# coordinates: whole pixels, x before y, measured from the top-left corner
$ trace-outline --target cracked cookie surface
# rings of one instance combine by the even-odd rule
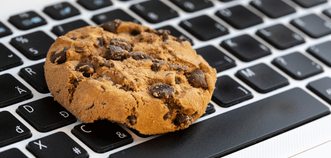
[[[171,36],[167,30],[154,30],[148,27],[129,22],[124,22],[116,20],[99,26],[89,26],[72,31],[56,39],[55,43],[51,46],[47,55],[45,65],[45,75],[48,86],[51,93],[57,101],[80,120],[85,123],[89,123],[104,119],[123,124],[140,132],[149,135],[170,132],[186,128],[199,118],[204,112],[211,98],[216,80],[216,70],[210,67],[206,61],[196,53],[188,41]]]

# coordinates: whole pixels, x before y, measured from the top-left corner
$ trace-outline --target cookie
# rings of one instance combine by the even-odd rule
[[[216,70],[210,66],[201,56],[196,54],[190,43],[184,39],[171,36],[168,30],[154,30],[148,27],[133,23],[116,20],[99,26],[89,26],[74,30],[56,39],[55,43],[49,48],[44,67],[47,84],[54,99],[84,123],[91,123],[97,120],[107,120],[123,124],[138,131],[143,134],[149,135],[170,132],[186,128],[199,118],[204,113],[211,98],[216,80]]]

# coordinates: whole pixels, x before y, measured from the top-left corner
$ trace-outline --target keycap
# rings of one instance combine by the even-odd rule
[[[179,14],[174,10],[162,2],[158,0],[155,0],[151,1],[147,1],[140,3],[135,4],[131,6],[130,5],[130,9],[139,15],[147,21],[151,23],[156,23],[170,19],[174,18],[179,16]]]
[[[1,111],[0,114],[0,127],[1,125],[0,132],[0,147],[6,146],[6,145],[14,143],[31,137],[32,135],[29,129],[16,118],[9,112],[7,111]]]
[[[60,3],[59,3],[45,7],[43,11],[47,14],[52,18],[56,20],[60,20],[75,16],[80,14],[80,11],[69,3],[67,2],[62,2]]]
[[[8,21],[14,25],[16,27],[21,30],[26,30],[37,27],[43,25],[47,24],[46,20],[38,14],[36,12],[32,11],[28,11],[23,13],[11,16]]]
[[[318,64],[302,54],[298,52],[295,52],[284,56],[278,57],[272,61],[273,64],[293,78],[297,80],[301,80],[312,76],[323,72],[323,68]]]
[[[329,108],[311,96],[306,92],[299,88],[295,88],[233,110],[209,119],[193,124],[189,128],[175,132],[166,134],[135,146],[113,154],[108,158],[119,158],[123,157],[130,158],[142,158],[147,157],[168,158],[170,154],[173,157],[221,157],[225,155],[236,151],[290,130],[299,126],[317,119],[326,115],[330,114]]]
[[[251,11],[241,5],[237,5],[229,8],[223,9],[221,9],[214,14],[228,23],[232,26],[237,29],[242,29],[262,23],[263,23],[263,19]]]
[[[201,55],[209,64],[209,65],[217,70],[217,72],[221,72],[222,71],[236,66],[236,65],[235,61],[218,49],[211,45],[207,45],[207,46],[200,48],[196,49],[197,54]]]
[[[326,77],[319,79],[315,81],[311,82],[307,85],[307,88],[314,92],[317,95],[330,104],[331,104],[331,78],[329,77]]]
[[[213,3],[209,0],[202,0],[204,1],[200,0],[169,0],[172,2],[182,9],[187,12],[193,12],[208,8],[213,6]]]
[[[37,64],[26,67],[20,69],[19,74],[21,77],[40,93],[49,93],[49,90],[45,79],[44,70],[44,62]]]
[[[331,8],[323,10],[323,13],[330,18],[331,18]]]
[[[46,57],[46,55],[50,47],[54,42],[54,40],[42,31],[37,31],[28,34],[12,38],[10,42],[11,46],[12,45],[28,58],[32,60],[35,60],[40,59]]]
[[[227,50],[241,60],[246,62],[254,60],[271,54],[271,53],[270,49],[263,44],[258,41],[252,37],[246,34],[229,39],[225,40],[221,43],[221,46]]]
[[[213,101],[217,104],[222,107],[229,107],[233,105],[244,101],[249,99],[253,98],[253,96],[251,92],[237,82],[228,76],[226,75],[224,76],[218,77],[216,82],[214,92],[212,98]]]
[[[225,35],[229,33],[228,29],[208,16],[207,15],[203,15],[197,17],[182,21],[181,21],[179,25],[187,31],[192,34],[197,38],[200,40],[205,41],[221,36]]]
[[[118,125],[109,121],[105,120],[101,120],[103,121],[95,121],[94,123],[86,124],[82,124],[78,125],[73,128],[72,133],[88,146],[94,151],[100,153],[106,152],[108,151],[119,147],[133,142],[131,135]]]
[[[77,0],[77,4],[78,3],[84,7],[86,9],[91,10],[95,10],[110,6],[113,4],[110,0]]]
[[[181,32],[177,30],[177,29],[170,25],[167,25],[165,26],[154,29],[157,30],[161,30],[159,29],[168,30],[170,31],[170,35],[171,35],[178,38],[182,38],[190,42],[192,46],[193,44],[194,46],[193,40],[191,39]]]
[[[305,42],[304,38],[298,34],[288,28],[282,24],[275,24],[277,25],[270,26],[266,28],[262,29],[260,29],[255,33],[263,39],[265,40],[276,48],[282,50],[301,44]]]
[[[222,2],[229,2],[233,0],[231,0],[219,0]]]
[[[309,8],[320,4],[327,3],[327,0],[293,0],[293,1],[302,7],[307,8]]]
[[[132,17],[132,16],[120,9],[116,9],[111,11],[95,15],[92,18],[92,22],[93,20],[96,24],[100,25],[100,24],[115,20],[115,19],[119,19],[123,21],[129,21],[134,22],[138,24],[141,24],[138,20]]]
[[[308,35],[313,38],[318,38],[327,35],[331,33],[331,23],[329,22],[328,22],[315,14],[309,14],[302,17],[297,18],[291,21],[290,23]]]
[[[308,48],[307,51],[309,53],[330,67],[331,67],[331,56],[330,52],[331,48],[331,41],[327,41],[325,42],[324,42],[320,44],[315,45]]]
[[[213,104],[209,103],[208,103],[205,113],[200,117],[203,117],[210,114],[214,113],[216,111]]]
[[[42,138],[34,140],[28,143],[27,147],[26,148],[33,154],[37,157],[40,158],[87,158],[88,154],[86,150],[73,140],[66,134],[63,132],[59,132],[52,134]]]
[[[1,158],[28,158],[27,156],[22,153],[19,149],[15,148],[11,148],[11,149],[1,152],[0,155]]]
[[[2,71],[16,66],[24,64],[23,63],[23,62],[20,57],[19,57],[10,50],[5,46],[1,43],[0,44],[0,71]]]
[[[89,24],[82,20],[77,20],[67,23],[59,25],[54,26],[51,31],[55,34],[55,35],[60,36],[64,35],[70,31],[72,31],[72,30],[87,26],[89,26]]]
[[[2,74],[4,75],[0,75],[0,108],[3,107],[22,101],[31,98],[33,96],[30,90],[20,82],[16,79],[10,74]]]
[[[5,25],[1,22],[0,23],[0,37],[4,37],[5,36],[13,34],[12,33],[12,31]]]
[[[289,84],[289,81],[284,77],[280,74],[265,64],[261,63],[256,65],[246,68],[237,71],[236,76],[257,91],[261,93],[266,93],[285,86]]]
[[[282,0],[254,0],[250,2],[250,6],[251,4],[252,6],[266,15],[271,18],[278,18],[292,13],[296,12],[294,8],[289,5]]]
[[[72,123],[76,122],[76,118],[51,97],[47,97],[29,103],[24,105],[19,106],[16,111],[19,115],[23,118],[36,129],[41,132],[47,132],[64,126]]]

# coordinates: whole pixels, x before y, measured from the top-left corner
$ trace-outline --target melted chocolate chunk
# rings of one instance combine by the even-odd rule
[[[162,38],[164,41],[168,39],[169,39],[169,37],[170,31],[168,30],[161,30],[163,29],[156,31],[154,33],[160,36],[162,36]]]
[[[99,37],[97,38],[99,47],[103,47],[104,44],[103,41],[102,37]]]
[[[53,55],[51,57],[51,62],[57,64],[61,64],[65,62],[66,60],[66,55],[67,49],[65,46],[64,49],[58,53],[53,53]]]
[[[163,118],[165,120],[172,118],[171,117],[172,112],[172,108],[169,104],[165,103],[165,104],[169,110],[169,112],[164,115]]]
[[[137,117],[133,115],[126,117],[129,119],[129,123],[132,125],[135,125],[137,122]]]
[[[128,55],[134,59],[137,60],[148,59],[152,57],[149,57],[146,53],[139,51],[132,51],[134,52],[130,52]]]
[[[120,47],[112,45],[109,45],[105,57],[108,61],[109,59],[116,60],[121,60],[125,59],[126,55],[125,57],[125,53]]]
[[[205,79],[205,76],[202,70],[197,70],[195,71],[189,75],[188,80],[190,84],[194,87],[208,88],[208,85]]]
[[[119,38],[114,38],[110,40],[110,45],[113,45],[119,47],[124,50],[131,51],[132,49],[132,47],[130,43],[123,39]]]
[[[168,98],[173,95],[174,89],[174,87],[170,85],[163,83],[158,83],[156,84],[155,84],[151,90],[152,95],[157,98],[166,98],[164,99]]]
[[[183,114],[178,114],[177,113],[176,118],[174,122],[175,125],[178,126],[182,127],[186,127],[190,125],[194,122],[195,115],[190,116]]]
[[[117,33],[116,29],[117,31],[117,29],[121,24],[121,20],[116,19],[116,20],[109,22],[101,24],[100,27],[101,27],[105,30],[113,33]]]
[[[94,66],[90,63],[83,62],[83,63],[78,64],[76,68],[76,70],[82,72],[83,74],[83,76],[88,77],[90,77],[94,72]]]

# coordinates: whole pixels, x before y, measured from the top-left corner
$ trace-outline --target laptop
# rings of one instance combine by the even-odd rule
[[[331,92],[331,40],[331,3],[327,0],[66,0],[29,0],[1,1],[0,5],[0,143],[0,157],[90,157],[94,158],[117,157],[211,157],[238,158],[246,157],[255,158],[283,158],[330,157],[329,152],[331,145],[331,118],[330,114]],[[48,48],[56,38],[73,29],[90,25],[95,26],[113,19],[120,19],[145,25],[155,29],[169,29],[172,35],[188,40],[196,51],[212,66],[217,69],[217,80],[214,93],[206,111],[206,114],[187,129],[166,134],[147,136],[119,124],[103,121],[84,125],[56,102],[55,103],[47,88],[43,74],[43,65]]]

